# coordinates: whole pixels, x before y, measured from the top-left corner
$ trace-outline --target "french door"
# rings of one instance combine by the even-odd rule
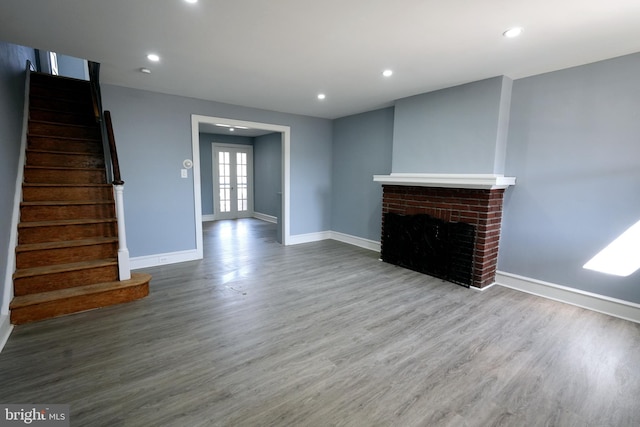
[[[214,188],[213,194],[215,219],[232,219],[253,216],[253,146],[247,146],[212,143],[213,180]]]

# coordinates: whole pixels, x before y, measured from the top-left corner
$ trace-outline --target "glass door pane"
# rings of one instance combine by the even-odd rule
[[[244,212],[248,210],[248,183],[247,160],[247,152],[236,152],[236,171],[237,193],[237,208],[238,212]]]
[[[225,213],[231,211],[232,186],[231,179],[231,175],[230,152],[226,151],[220,151],[218,157],[218,172],[219,194],[219,211]]]

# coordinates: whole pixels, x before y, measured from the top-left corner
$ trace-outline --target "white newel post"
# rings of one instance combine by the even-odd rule
[[[116,206],[117,223],[119,244],[118,252],[119,280],[129,280],[131,277],[130,269],[129,252],[127,247],[126,238],[124,207],[123,195],[124,187],[123,185],[114,185],[114,190]]]

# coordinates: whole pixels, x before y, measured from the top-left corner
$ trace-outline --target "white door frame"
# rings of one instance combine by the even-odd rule
[[[281,216],[280,220],[282,225],[282,245],[288,245],[290,241],[290,148],[291,140],[290,136],[291,132],[289,126],[240,120],[218,117],[197,115],[193,114],[191,117],[192,137],[192,148],[194,199],[196,235],[196,247],[198,258],[203,258],[202,206],[201,196],[199,136],[199,126],[201,123],[208,124],[224,123],[235,126],[244,126],[255,129],[258,129],[281,133],[282,137],[282,168],[281,181],[282,195]]]
[[[248,200],[248,210],[243,214],[237,212],[237,198],[236,197],[234,210],[236,211],[234,218],[249,217],[253,217],[254,211],[254,201],[253,150],[253,146],[249,145],[224,143],[214,141],[211,143],[212,149],[212,170],[213,192],[213,210],[214,220],[223,219],[230,216],[229,214],[225,215],[219,211],[219,200],[220,196],[219,189],[218,162],[216,151],[220,149],[237,150],[244,150],[248,155]]]

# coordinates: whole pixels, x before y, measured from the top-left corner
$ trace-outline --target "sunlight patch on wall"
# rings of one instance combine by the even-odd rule
[[[583,268],[619,276],[629,276],[640,268],[640,221],[638,221],[585,264]]]

